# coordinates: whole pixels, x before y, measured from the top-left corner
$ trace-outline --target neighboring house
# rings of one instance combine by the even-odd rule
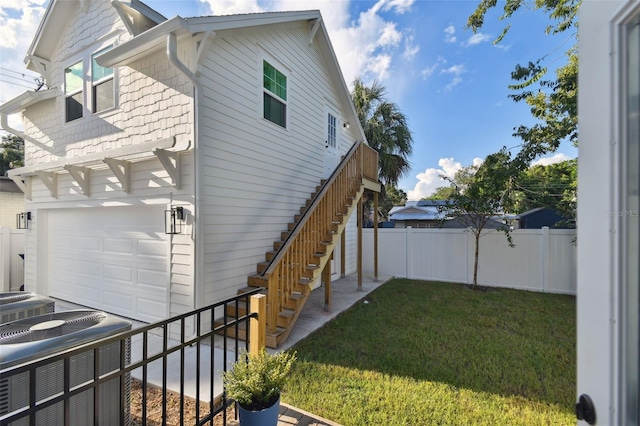
[[[393,222],[395,228],[404,228],[408,227],[417,228],[436,228],[442,226],[442,220],[445,215],[439,212],[438,208],[446,204],[446,200],[421,200],[419,201],[407,201],[404,206],[394,206],[389,213],[389,220]]]
[[[564,229],[569,228],[566,218],[552,209],[540,207],[522,213],[516,216],[515,221],[514,228],[529,229],[540,229],[544,227]]]
[[[0,176],[0,207],[0,227],[16,228],[16,215],[25,211],[25,204],[24,195],[22,191],[14,181],[9,178],[4,176]]]
[[[396,206],[391,209],[389,215],[391,220],[394,224],[394,228],[405,228],[409,227],[416,228],[467,228],[468,226],[462,218],[445,219],[446,215],[441,209],[448,204],[448,200],[422,200],[418,201],[408,201],[405,206]],[[497,220],[489,219],[484,229],[499,229],[504,227],[505,225]]]
[[[25,60],[28,69],[42,73],[47,89],[26,92],[0,106],[3,128],[26,139],[25,166],[8,174],[25,192],[31,219],[26,235],[26,289],[147,322],[179,314],[233,295],[248,284],[265,287],[269,293],[268,344],[275,346],[286,337],[310,290],[318,285],[320,273],[330,267],[332,273],[353,274],[357,269],[358,247],[354,209],[366,188],[378,192],[377,171],[363,168],[362,164],[377,165],[377,152],[368,148],[319,11],[269,13],[166,19],[139,1],[79,0],[51,0]],[[9,114],[23,114],[24,133],[7,126]],[[291,256],[295,250],[308,257]]]
[[[576,411],[590,424],[640,426],[640,194],[640,2],[623,0],[607,1],[582,1],[579,13],[579,63],[578,84],[580,89],[577,106],[580,137],[580,152],[578,164],[577,237],[577,378],[576,401],[580,401]],[[585,420],[578,425],[588,425]]]

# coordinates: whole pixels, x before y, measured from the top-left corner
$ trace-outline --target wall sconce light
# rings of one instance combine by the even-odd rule
[[[184,222],[185,218],[184,207],[171,207],[170,210],[165,210],[165,234],[180,234],[182,231],[182,226]]]
[[[343,127],[348,129],[349,127],[350,129],[350,123],[348,122],[344,122],[343,125]]]
[[[29,227],[29,223],[31,220],[31,212],[21,212],[23,213],[18,213],[16,216],[16,225],[17,229],[28,229]]]

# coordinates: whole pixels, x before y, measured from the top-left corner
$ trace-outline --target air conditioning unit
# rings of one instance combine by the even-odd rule
[[[29,371],[6,377],[5,369],[71,349],[79,345],[105,338],[131,329],[130,322],[103,312],[91,310],[74,310],[47,314],[23,319],[0,325],[0,417],[29,407],[29,392],[30,386]],[[125,394],[122,396],[120,379],[116,378],[99,385],[98,416],[100,425],[120,425],[120,413],[124,412],[125,426],[130,425],[130,374],[123,377]],[[59,360],[35,370],[35,389],[37,401],[45,400],[64,391],[64,360]],[[94,414],[94,403],[93,388],[71,397],[69,410],[71,425],[82,426],[93,424]],[[90,350],[70,357],[70,389],[91,381],[94,376],[94,351]],[[120,369],[120,340],[99,348],[99,375],[103,375]],[[64,403],[60,402],[36,412],[35,425],[64,425]],[[13,422],[6,426],[29,425],[31,420],[27,417]],[[130,363],[130,339],[125,340],[125,362]]]
[[[16,291],[14,292],[6,292],[0,293],[0,324],[2,324],[20,319],[54,312],[55,301],[47,297],[41,296],[31,292]]]

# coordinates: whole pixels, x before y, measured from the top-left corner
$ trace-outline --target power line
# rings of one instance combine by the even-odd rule
[[[29,89],[35,89],[35,87],[33,86],[27,86],[26,84],[22,84],[10,81],[2,80],[2,78],[0,78],[0,82],[6,83],[7,84],[11,84],[11,85],[23,87]]]
[[[33,79],[38,77],[38,75],[33,75],[26,73],[13,70],[2,67],[0,67],[0,71],[1,70],[22,76],[24,78],[26,78]]]

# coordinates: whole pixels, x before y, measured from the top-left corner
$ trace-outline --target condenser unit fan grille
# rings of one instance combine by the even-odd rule
[[[0,293],[0,305],[3,305],[13,303],[20,301],[29,299],[35,296],[35,293],[25,292],[11,292],[7,293]]]
[[[71,311],[67,312],[61,312],[43,315],[36,317],[26,318],[4,325],[0,330],[0,345],[5,344],[12,344],[32,342],[63,336],[92,327],[98,324],[106,318],[105,314],[101,312],[89,311]]]

